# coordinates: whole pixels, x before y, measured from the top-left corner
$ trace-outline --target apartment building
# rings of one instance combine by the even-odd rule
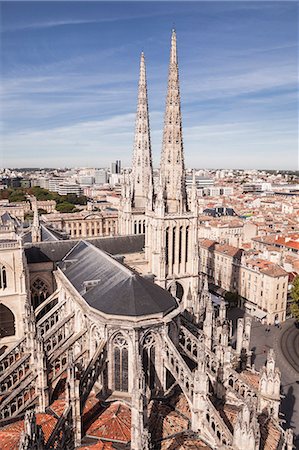
[[[260,318],[265,320],[265,322],[271,324],[284,321],[286,316],[288,281],[288,273],[278,265],[268,260],[264,260],[259,258],[246,258],[244,257],[240,266],[239,293],[243,299],[243,305],[247,311]]]
[[[284,269],[274,262],[260,258],[256,256],[246,256],[245,251],[227,244],[220,244],[212,240],[204,239],[199,240],[201,272],[208,275],[209,281],[213,284],[227,292],[235,292],[239,294],[240,298],[240,306],[244,307],[246,311],[266,323],[272,324],[277,322],[284,321],[286,317],[288,278],[288,273]]]
[[[65,232],[70,235],[70,237],[75,239],[101,236],[113,236],[117,234],[118,230],[118,216],[117,211],[107,209],[106,211],[96,212],[83,211],[76,213],[61,213],[42,215],[42,219],[44,223],[50,225],[58,230]]]

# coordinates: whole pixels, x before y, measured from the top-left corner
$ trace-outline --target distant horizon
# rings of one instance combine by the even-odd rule
[[[7,169],[12,171],[17,170],[21,171],[24,170],[34,170],[38,171],[39,170],[61,170],[84,169],[88,170],[91,169],[99,170],[97,169],[110,169],[109,165],[107,166],[77,166],[55,167],[45,167],[47,166],[41,167],[0,167],[0,170],[5,170]],[[299,169],[295,169],[291,168],[287,169],[280,169],[274,168],[276,169],[266,168],[252,168],[230,167],[190,167],[185,168],[186,171],[191,170],[235,170],[233,171],[240,170],[248,171],[251,170],[263,171],[290,172],[298,172],[299,174]],[[154,166],[152,170],[157,170],[160,168]],[[121,169],[125,169],[131,166],[125,166]]]
[[[296,170],[298,166],[298,55],[297,2],[242,1],[200,2],[71,2],[41,2],[1,2],[2,108],[1,154],[0,165],[6,167],[97,166],[100,159],[107,167],[113,159],[121,159],[126,167],[131,166],[133,148],[140,53],[145,52],[147,75],[153,162],[155,167],[159,164],[161,152],[171,30],[174,24],[177,31],[183,126],[184,151],[186,167],[211,167],[229,169],[233,166],[253,170],[257,167],[273,167],[266,170]]]

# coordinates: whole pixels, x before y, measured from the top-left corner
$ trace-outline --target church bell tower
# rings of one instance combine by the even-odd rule
[[[145,249],[150,271],[155,275],[155,281],[185,303],[183,308],[193,311],[198,300],[198,285],[199,257],[197,235],[197,198],[192,196],[189,209],[188,206],[186,188],[185,175],[180,94],[176,31],[172,30],[167,92],[165,113],[159,183],[153,211],[147,210],[147,225]]]

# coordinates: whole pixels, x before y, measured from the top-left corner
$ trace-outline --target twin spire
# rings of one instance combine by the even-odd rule
[[[137,111],[136,115],[135,132],[132,175],[132,184],[133,200],[135,208],[144,208],[147,199],[153,187],[152,159],[151,150],[150,131],[149,120],[146,75],[145,60],[143,52],[141,53],[140,68],[140,72],[138,92]]]
[[[163,191],[157,194],[159,197],[164,199],[165,213],[181,213],[187,211],[187,199],[185,181],[185,175],[182,132],[182,124],[180,98],[178,66],[176,36],[176,31],[172,29],[167,96],[164,122],[163,139],[160,172],[160,178],[159,189]],[[132,176],[133,205],[137,208],[144,208],[149,197],[151,197],[153,186],[152,158],[151,151],[148,105],[145,62],[143,52],[141,55],[139,84],[134,146]]]

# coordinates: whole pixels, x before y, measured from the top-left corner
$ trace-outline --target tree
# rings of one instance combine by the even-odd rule
[[[46,210],[42,208],[38,208],[38,211],[39,215],[46,214],[48,213],[47,210]]]
[[[56,206],[56,210],[62,213],[68,213],[73,212],[75,208],[74,205],[68,202],[64,202],[57,205]]]
[[[298,276],[294,279],[291,291],[291,296],[293,300],[292,304],[291,305],[291,312],[294,318],[298,321],[299,321],[299,276]]]
[[[225,297],[224,297],[227,302],[229,307],[237,307],[239,302],[239,296],[237,292],[226,292]]]

